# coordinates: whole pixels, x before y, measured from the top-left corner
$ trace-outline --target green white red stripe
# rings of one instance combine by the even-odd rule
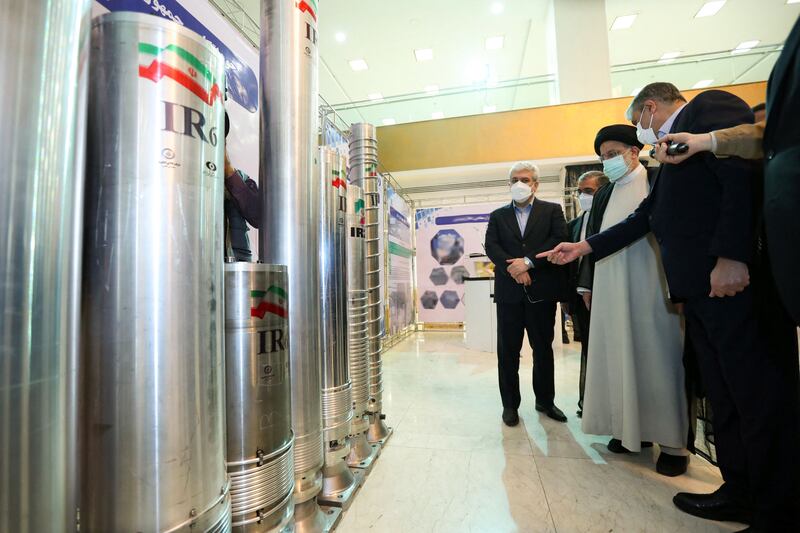
[[[139,42],[139,52],[144,58],[139,67],[139,76],[157,83],[164,77],[169,78],[184,87],[210,106],[223,97],[218,84],[212,73],[205,64],[187,50],[177,45],[173,44],[162,47],[147,43]],[[198,76],[203,76],[199,81]]]
[[[288,314],[285,304],[287,298],[287,294],[283,288],[272,285],[266,291],[260,290],[251,290],[251,298],[258,302],[256,306],[251,306],[251,317],[263,318],[268,313],[273,314],[282,318],[287,318]],[[278,302],[268,300],[267,297],[277,298]]]

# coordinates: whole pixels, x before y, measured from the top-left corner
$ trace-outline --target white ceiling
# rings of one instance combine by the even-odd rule
[[[480,114],[486,106],[495,106],[497,111],[549,105],[553,73],[548,71],[545,49],[545,22],[548,0],[500,0],[505,10],[497,16],[489,11],[493,0],[325,0],[319,1],[320,93],[326,101],[334,105],[346,122],[367,121],[380,125],[385,117],[401,122],[428,120],[434,111],[442,111],[446,117]],[[617,15],[639,14],[632,28],[609,32],[613,96],[624,96],[653,80],[668,80],[686,90],[702,79],[713,79],[712,86],[766,80],[777,56],[775,45],[782,44],[800,12],[800,4],[787,5],[785,0],[729,0],[714,17],[693,18],[706,0],[673,0],[666,2],[631,0],[606,0],[606,27],[610,28]],[[470,78],[471,65],[490,65],[491,76],[499,82],[497,88],[487,88],[485,83],[475,85]],[[256,23],[259,19],[259,0],[215,0],[225,11],[238,4]],[[733,56],[728,52],[745,40],[762,41],[752,53]],[[487,52],[484,45],[486,37],[505,36],[503,49]],[[414,59],[414,49],[433,48],[434,60],[420,64]],[[681,58],[668,65],[656,64],[663,52],[681,51]],[[365,59],[370,69],[354,73],[348,64],[351,59]],[[434,97],[423,93],[427,85],[439,85],[440,93]],[[383,94],[384,102],[370,102],[367,96],[373,93]],[[584,41],[576,34],[575,46],[590,48],[593,43]],[[338,31],[347,34],[343,44],[334,39]]]

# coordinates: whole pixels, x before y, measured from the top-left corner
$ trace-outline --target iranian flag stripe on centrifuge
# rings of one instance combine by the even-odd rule
[[[221,91],[213,74],[199,59],[187,50],[174,44],[162,47],[146,43],[139,43],[140,62],[139,69],[139,76],[157,83],[164,77],[168,77],[184,87],[210,106],[214,105],[215,101],[222,97]]]
[[[285,303],[287,295],[283,288],[272,285],[266,291],[260,290],[251,290],[251,297],[253,301],[251,305],[251,317],[263,318],[268,313],[274,314],[283,318],[287,318],[288,314]]]

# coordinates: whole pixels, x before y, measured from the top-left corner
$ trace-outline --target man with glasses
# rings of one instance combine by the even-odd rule
[[[671,477],[685,473],[688,465],[688,412],[683,363],[683,339],[679,314],[670,301],[661,267],[658,246],[651,232],[617,253],[596,262],[590,255],[581,262],[578,290],[590,291],[592,304],[596,310],[589,340],[585,400],[582,428],[586,433],[613,436],[606,448],[613,453],[637,453],[656,442],[661,446],[656,469],[660,474]],[[620,124],[604,127],[597,134],[594,144],[610,183],[595,195],[586,233],[588,238],[626,219],[650,193],[648,169],[639,162],[639,154],[643,146],[637,139],[635,127]]]
[[[591,292],[587,290],[580,291],[578,285],[578,275],[581,261],[569,268],[570,290],[569,311],[572,317],[576,340],[581,341],[581,358],[579,388],[579,396],[577,416],[582,417],[584,398],[590,322],[590,306]],[[609,183],[608,178],[600,171],[587,171],[578,178],[577,184],[579,195],[578,200],[582,213],[568,223],[568,232],[573,242],[579,242],[585,239],[588,222],[593,203],[594,196],[600,188]]]
[[[568,419],[555,404],[553,345],[557,302],[567,300],[566,270],[536,257],[537,253],[547,250],[567,238],[566,222],[560,205],[540,200],[534,196],[539,184],[537,167],[527,161],[514,164],[509,173],[509,186],[513,202],[491,213],[486,233],[485,246],[486,253],[495,266],[494,296],[497,310],[498,368],[500,393],[503,405],[503,421],[508,427],[518,424],[518,411],[521,401],[519,385],[519,362],[524,333],[527,331],[534,358],[533,387],[536,399],[535,409],[558,421],[564,422]]]

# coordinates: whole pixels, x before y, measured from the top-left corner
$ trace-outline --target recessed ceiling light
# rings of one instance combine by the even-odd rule
[[[705,3],[697,13],[695,16],[695,18],[707,17],[715,15],[723,7],[727,0],[713,0]]]
[[[701,80],[696,83],[692,88],[695,89],[707,88],[708,87],[712,84],[714,80],[712,79],[704,79],[706,80]]]
[[[664,53],[658,61],[658,63],[667,63],[671,62],[675,60],[675,58],[679,57],[681,53],[680,51],[676,51],[674,52],[670,52]]]
[[[346,41],[346,34],[342,32],[337,32],[335,35],[335,40],[340,43],[342,43]]]
[[[483,108],[483,113],[492,113],[496,112],[496,106],[494,105],[485,105]]]
[[[387,118],[382,120],[382,124],[385,126],[389,126],[394,125],[396,124],[396,120],[392,118]]]
[[[620,30],[630,28],[633,24],[636,18],[637,18],[637,14],[630,15],[626,15],[617,17],[614,21],[612,25],[611,30]]]
[[[433,49],[418,49],[414,50],[414,54],[418,62],[433,60]]]
[[[365,60],[361,59],[355,59],[350,61],[349,62],[350,66],[353,71],[360,71],[367,70],[368,66]]]
[[[631,93],[630,96],[637,96],[641,90],[644,88],[642,87],[637,87],[639,88],[635,88]]]
[[[439,86],[437,85],[427,85],[424,89],[427,95],[434,95],[438,94],[439,90]]]
[[[381,93],[372,93],[368,94],[368,99],[372,101],[379,101],[383,100],[383,97]]]
[[[504,6],[502,2],[495,2],[491,4],[490,9],[491,13],[497,15],[502,14],[504,11]]]
[[[444,113],[441,111],[436,111],[431,114],[432,119],[443,119],[444,117]]]
[[[795,4],[800,3],[800,0],[787,0],[786,4]]]
[[[495,50],[502,49],[504,44],[504,36],[493,36],[495,37],[490,37],[485,40],[485,46],[487,50]]]
[[[735,54],[746,52],[757,46],[761,42],[758,40],[752,40],[750,41],[746,41],[739,44],[731,53]]]

